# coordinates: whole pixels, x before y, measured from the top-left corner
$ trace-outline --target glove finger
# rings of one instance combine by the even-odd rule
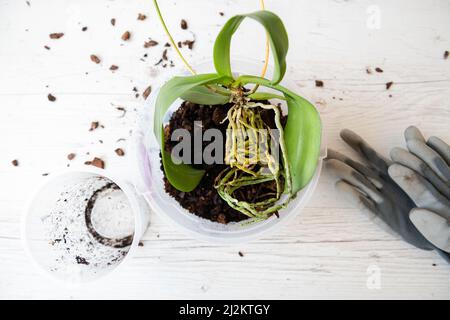
[[[405,166],[417,172],[429,180],[433,184],[435,188],[445,196],[450,199],[450,187],[441,180],[439,176],[424,162],[418,157],[412,154],[406,150],[401,148],[393,148],[390,153],[392,160],[395,162]]]
[[[350,203],[359,209],[372,221],[382,229],[392,235],[397,237],[398,235],[387,223],[382,220],[378,211],[376,204],[369,198],[359,189],[353,185],[343,180],[336,181],[335,187],[346,199]]]
[[[325,165],[328,170],[338,178],[344,180],[349,183],[357,187],[365,193],[369,197],[374,201],[378,203],[382,202],[382,196],[376,188],[367,178],[350,166],[339,160],[333,159],[325,161]]]
[[[446,252],[450,253],[450,220],[447,219],[435,213],[425,209],[416,208],[411,211],[409,216],[412,222],[415,226],[422,234],[425,238],[438,248]]]
[[[342,139],[353,149],[357,152],[367,161],[374,167],[378,170],[383,173],[387,172],[388,167],[391,163],[389,160],[380,155],[366,142],[358,135],[354,132],[348,129],[343,129],[340,134]]]
[[[406,142],[407,142],[410,140],[417,140],[421,141],[425,143],[425,139],[421,132],[417,127],[413,126],[408,126],[410,127],[406,128],[404,134]]]
[[[412,170],[400,164],[394,164],[389,167],[389,175],[397,184],[414,202],[419,207],[431,210],[440,214],[447,218],[450,218],[450,201],[448,200],[433,187],[434,186],[419,174]]]
[[[446,162],[449,167],[450,165],[450,146],[438,137],[433,136],[428,139],[427,144],[429,146],[435,150]]]
[[[446,184],[450,185],[450,168],[444,160],[443,160],[438,153],[421,141],[415,139],[407,141],[407,146],[410,152],[414,154],[424,161],[428,165]]]
[[[380,188],[382,187],[382,183],[380,178],[378,174],[374,171],[359,162],[355,161],[352,159],[348,157],[343,154],[332,149],[328,149],[327,152],[327,159],[335,159],[340,161],[350,166],[370,180],[375,186],[376,188]]]

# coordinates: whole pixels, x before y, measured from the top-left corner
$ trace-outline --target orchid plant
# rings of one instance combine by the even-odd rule
[[[256,220],[263,220],[285,206],[301,189],[305,187],[314,175],[319,157],[321,141],[321,120],[315,107],[303,97],[280,85],[286,71],[286,57],[289,45],[288,36],[282,21],[275,13],[265,10],[234,16],[228,20],[219,33],[215,41],[213,56],[215,72],[206,74],[196,74],[181,54],[167,29],[156,0],[154,0],[156,10],[173,46],[193,74],[192,76],[178,76],[171,79],[162,86],[156,100],[154,124],[154,133],[161,146],[162,161],[165,175],[172,186],[181,191],[188,192],[196,188],[206,172],[185,163],[174,163],[171,154],[164,149],[164,118],[168,110],[177,99],[188,101],[199,105],[199,109],[205,106],[231,104],[225,119],[227,126],[225,162],[229,166],[217,178],[215,184],[218,193],[231,207]],[[255,20],[265,28],[273,59],[274,70],[272,79],[251,75],[240,75],[235,77],[231,69],[230,50],[232,37],[246,17]],[[277,137],[281,151],[280,161],[276,162],[271,152],[266,152],[257,164],[248,160],[252,155],[253,134],[255,130],[267,129],[267,125],[262,121],[260,113],[264,109],[273,110],[274,122],[279,133]],[[254,203],[238,200],[235,192],[243,187],[262,183],[274,180],[277,189],[262,201]],[[288,108],[287,122],[283,129],[281,122],[282,112],[276,100],[284,101]],[[270,134],[264,143],[269,151],[268,143],[271,139]],[[263,87],[271,89],[271,92],[260,91]],[[238,139],[242,132],[246,138]],[[254,85],[252,90],[245,87],[249,85]]]

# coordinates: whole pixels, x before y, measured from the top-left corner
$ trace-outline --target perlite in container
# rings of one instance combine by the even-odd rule
[[[57,278],[66,281],[76,283],[90,281],[107,274],[120,265],[127,256],[130,250],[136,243],[136,210],[140,210],[131,188],[121,186],[103,174],[94,172],[83,171],[69,172],[55,177],[41,188],[30,204],[24,226],[24,236],[29,252],[37,264],[48,273]],[[139,231],[138,238],[143,233]]]

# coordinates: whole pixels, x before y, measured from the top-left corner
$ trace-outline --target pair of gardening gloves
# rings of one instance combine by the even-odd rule
[[[341,138],[362,157],[363,162],[358,162],[334,150],[328,150],[328,154],[325,164],[326,168],[337,178],[336,188],[344,194],[351,202],[359,207],[386,230],[399,235],[406,241],[420,249],[429,250],[436,250],[450,264],[450,146],[437,137],[430,137],[427,141],[416,127],[412,126],[405,130],[405,136],[407,149],[393,148],[390,154],[392,160],[386,158],[379,154],[359,136],[355,133],[347,129],[341,131]]]

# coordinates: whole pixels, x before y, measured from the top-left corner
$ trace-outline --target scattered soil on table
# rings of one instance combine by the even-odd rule
[[[181,47],[186,46],[191,50],[192,50],[195,43],[195,40],[186,40],[184,41],[179,41],[177,44],[179,48],[183,48]]]
[[[150,40],[145,42],[144,43],[144,48],[148,48],[153,47],[159,44],[158,43],[158,42],[154,40]]]
[[[392,80],[391,82],[387,82],[386,85],[386,90],[389,90],[393,84]]]
[[[56,97],[54,95],[50,94],[49,93],[47,97],[49,101],[54,102],[56,101]]]
[[[205,170],[206,172],[199,184],[192,192],[182,192],[173,187],[164,176],[164,181],[165,191],[177,201],[181,206],[197,216],[213,221],[225,224],[229,222],[238,222],[249,218],[240,212],[230,207],[219,195],[217,191],[214,187],[215,179],[229,165],[223,164],[214,164],[210,165],[203,163],[194,165],[194,167]],[[179,143],[176,141],[171,141],[170,137],[175,129],[183,128],[190,132],[193,138],[194,126],[194,121],[202,121],[202,132],[208,129],[216,128],[222,132],[223,137],[225,137],[227,126],[227,122],[221,123],[226,116],[231,104],[215,106],[200,106],[196,104],[188,102],[183,102],[181,106],[172,115],[168,125],[164,128],[164,135],[166,151],[171,152],[172,148]],[[236,196],[240,200],[249,202],[262,200],[257,195],[273,192],[276,183],[270,182],[265,183],[241,188]],[[262,115],[263,121],[272,128],[275,128],[273,111],[260,109]],[[194,163],[194,143],[191,141],[192,148],[191,153],[192,158],[190,163]],[[282,125],[285,125],[287,118],[285,115],[282,119]],[[210,142],[203,142],[204,149]],[[223,154],[225,154],[225,141],[224,146]]]
[[[120,148],[116,148],[118,149],[115,149],[115,153],[119,156],[124,156],[125,154],[124,150]]]
[[[126,33],[125,31],[121,37],[122,40],[124,41],[128,41],[130,39],[131,35],[132,34],[128,31],[126,31]]]
[[[59,39],[64,36],[64,33],[52,33],[49,35],[50,39]]]
[[[153,87],[149,86],[144,90],[143,94],[142,94],[144,99],[146,100],[150,94],[152,90],[152,88]]]
[[[91,125],[89,131],[93,131],[99,127],[99,123],[98,121],[95,121],[91,122]]]
[[[97,157],[96,156],[93,160],[87,161],[86,160],[85,165],[90,165],[94,166],[98,168],[104,169],[105,165],[103,160]]]
[[[185,30],[188,29],[188,25],[186,20],[182,19],[180,24],[181,28],[181,29]]]
[[[101,61],[99,57],[93,54],[91,55],[90,56],[91,61],[97,64],[99,64]]]

